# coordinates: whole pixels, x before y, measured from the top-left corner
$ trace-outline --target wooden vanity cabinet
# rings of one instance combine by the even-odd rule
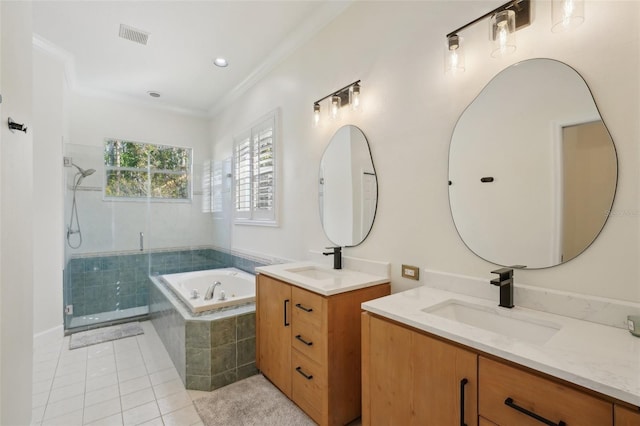
[[[459,425],[463,422],[468,426],[534,426],[564,422],[567,426],[640,426],[640,408],[615,404],[611,398],[584,390],[563,381],[479,352],[365,311],[362,315],[362,399],[362,425]],[[467,379],[464,392],[460,382]],[[464,418],[459,417],[464,406]]]
[[[462,425],[473,426],[478,425],[477,400],[477,355],[470,351],[392,322],[378,318],[367,313],[362,313],[362,357],[363,395],[362,425]]]
[[[636,408],[635,411],[617,404],[614,407],[614,426],[640,426],[640,408]]]
[[[612,403],[573,388],[498,361],[479,356],[479,415],[499,425],[539,426],[544,418],[552,424],[560,424],[561,421],[568,425],[592,425],[597,426],[612,425]]]
[[[257,345],[257,366],[266,377],[320,425],[344,425],[359,417],[361,412],[361,330],[360,325],[361,303],[390,294],[390,283],[382,284],[325,297],[260,273],[257,277],[256,297]]]

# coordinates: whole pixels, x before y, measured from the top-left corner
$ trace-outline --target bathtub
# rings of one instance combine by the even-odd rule
[[[162,275],[162,279],[169,287],[190,309],[194,313],[215,310],[220,308],[244,304],[255,301],[255,276],[235,268],[226,268]],[[222,285],[215,287],[214,298],[210,300],[203,300],[209,286],[217,281]],[[224,300],[219,299],[223,292],[225,296]],[[198,298],[193,298],[196,293]]]

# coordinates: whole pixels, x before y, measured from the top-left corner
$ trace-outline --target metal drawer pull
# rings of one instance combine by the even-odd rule
[[[308,313],[312,312],[313,310],[313,308],[307,308],[302,305],[299,303],[298,302],[295,306],[300,309]]]
[[[307,374],[303,372],[301,367],[297,367],[296,370],[296,371],[308,380],[309,380],[313,379],[313,375],[307,375]]]
[[[289,321],[288,323],[287,312],[287,306],[289,302],[289,299],[285,299],[284,302],[284,326],[286,327],[290,325]]]
[[[540,422],[549,426],[566,426],[566,423],[563,421],[559,421],[557,424],[537,414],[515,404],[512,398],[509,397],[505,400],[504,404],[522,413],[535,419]]]
[[[312,346],[313,344],[313,342],[304,340],[301,336],[302,335],[296,335],[295,338],[301,342],[308,346]]]
[[[465,415],[465,387],[468,382],[468,378],[463,378],[460,382],[460,426],[467,426],[465,422],[464,423]]]

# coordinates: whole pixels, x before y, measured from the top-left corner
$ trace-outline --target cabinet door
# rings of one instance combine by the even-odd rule
[[[623,407],[619,405],[615,405],[614,410],[614,426],[640,426],[640,409],[633,410]]]
[[[287,284],[263,275],[258,275],[257,299],[259,352],[259,367],[263,374],[270,380],[287,396],[291,398],[291,374],[290,370],[291,360],[291,286]]]
[[[464,422],[470,426],[477,426],[477,356],[473,353],[422,334],[371,316],[369,324],[369,341],[365,343],[369,356],[367,367],[369,377],[363,382],[368,383],[368,395],[369,401],[364,404],[368,408],[370,415],[363,418],[369,418],[372,425],[446,425],[461,424],[460,416],[464,410]],[[460,404],[464,398],[464,405]]]

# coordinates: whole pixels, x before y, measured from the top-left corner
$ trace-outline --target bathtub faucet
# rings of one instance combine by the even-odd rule
[[[209,300],[213,299],[215,287],[222,285],[222,283],[218,281],[216,281],[212,284],[210,284],[205,294],[204,299],[205,300]]]

